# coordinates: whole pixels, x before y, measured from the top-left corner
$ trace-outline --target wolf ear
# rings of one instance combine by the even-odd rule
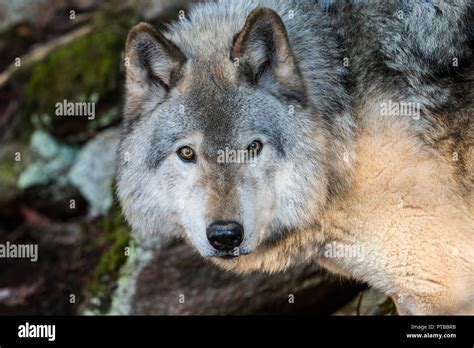
[[[176,81],[181,67],[185,61],[185,57],[178,48],[150,25],[146,23],[141,23],[132,28],[127,38],[125,50],[126,66],[127,94],[136,97],[144,97],[150,88],[154,88],[154,93],[163,96],[168,92]]]
[[[235,36],[231,53],[231,59],[235,62],[237,62],[242,74],[248,78],[252,83],[256,84],[265,78],[272,77],[276,78],[276,83],[281,87],[280,92],[285,96],[304,101],[304,85],[294,56],[289,41],[286,29],[282,20],[276,12],[268,8],[262,8],[260,7],[253,10],[248,16],[242,31]],[[271,79],[269,84],[275,84],[275,79]]]

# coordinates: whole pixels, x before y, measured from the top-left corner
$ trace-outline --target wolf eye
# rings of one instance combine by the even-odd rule
[[[258,155],[261,151],[263,147],[263,145],[260,140],[255,140],[248,146],[247,150],[250,152],[256,153]]]
[[[195,157],[195,155],[194,151],[191,147],[187,146],[182,146],[184,147],[179,148],[177,152],[177,153],[180,158],[181,159],[186,162],[190,162],[194,161]]]

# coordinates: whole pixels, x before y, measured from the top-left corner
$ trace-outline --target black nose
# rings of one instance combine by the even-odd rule
[[[228,251],[240,245],[243,239],[244,233],[242,225],[234,221],[216,221],[211,224],[207,229],[207,237],[211,245],[216,249],[222,251]]]

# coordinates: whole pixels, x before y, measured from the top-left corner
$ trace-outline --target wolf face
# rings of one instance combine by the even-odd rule
[[[293,52],[285,26],[276,12],[266,8],[257,8],[249,14],[243,27],[228,26],[227,40],[222,39],[220,44],[200,45],[196,37],[174,37],[175,43],[142,22],[130,32],[126,46],[127,78],[124,128],[120,148],[120,161],[117,178],[118,193],[126,218],[136,232],[184,237],[205,257],[221,258],[220,262],[256,252],[265,245],[278,242],[283,234],[297,228],[308,228],[316,224],[328,200],[345,183],[335,182],[333,190],[329,188],[329,179],[348,178],[344,172],[349,170],[340,158],[327,159],[328,148],[337,146],[337,138],[331,139],[331,127],[314,101],[315,97],[307,93],[306,79]],[[345,154],[347,164],[353,156],[350,152]]]
[[[468,45],[471,32],[460,27],[444,34],[438,46],[439,29],[419,25],[420,6],[396,2],[378,7],[366,2],[314,2],[282,0],[219,1],[194,6],[188,18],[172,25],[164,36],[145,23],[131,30],[126,46],[127,73],[125,114],[117,179],[118,194],[126,217],[136,232],[182,237],[192,244],[199,253],[221,266],[239,272],[283,270],[296,263],[315,261],[338,273],[360,279],[393,296],[403,298],[402,313],[472,313],[472,285],[472,177],[467,164],[472,162],[472,65],[446,69],[453,52],[460,54],[460,63],[470,58],[470,46],[461,52],[456,48]],[[400,103],[410,100],[422,103],[418,119],[383,113],[380,104],[393,99]],[[327,255],[322,251],[330,243],[360,247],[365,251],[361,258]],[[458,6],[444,8],[431,4],[434,23],[447,18],[441,29],[458,22]],[[391,14],[401,6],[404,20]],[[450,49],[453,37],[461,40]],[[349,78],[344,67],[350,61]],[[420,44],[419,39],[435,32]],[[438,16],[446,10],[452,15]]]

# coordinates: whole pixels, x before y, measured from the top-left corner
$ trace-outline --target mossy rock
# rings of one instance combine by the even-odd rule
[[[108,215],[102,221],[103,238],[97,241],[98,246],[104,246],[105,250],[98,264],[92,273],[84,289],[86,301],[82,307],[83,313],[103,313],[107,311],[111,302],[111,297],[116,286],[116,282],[118,278],[120,270],[127,260],[128,255],[125,252],[127,247],[129,247],[131,240],[128,227],[122,215],[119,207],[115,205],[111,209]]]
[[[125,32],[118,30],[98,30],[54,51],[44,60],[35,65],[30,72],[25,85],[25,114],[31,126],[38,128],[34,121],[39,119],[42,127],[49,128],[50,132],[56,136],[64,138],[71,134],[77,137],[77,133],[84,132],[93,127],[93,123],[98,123],[97,119],[92,122],[85,117],[58,117],[55,113],[57,103],[62,103],[65,99],[69,102],[95,102],[95,111],[96,117],[105,111],[110,110],[120,94],[121,77],[120,68],[122,51],[125,39]],[[114,117],[118,117],[118,113],[114,112]],[[112,118],[108,123],[114,122]],[[87,139],[79,139],[83,142]]]
[[[51,53],[49,57],[34,67],[25,92],[29,105],[38,113],[54,113],[56,103],[65,99],[73,101],[83,96],[87,99],[94,94],[104,95],[116,91],[119,81],[119,71],[120,53],[123,47],[124,37],[114,32],[103,31],[91,34],[81,38]]]
[[[17,186],[17,181],[21,173],[26,167],[30,161],[30,155],[28,146],[17,142],[13,142],[0,145],[0,202],[8,201],[18,195],[20,191]]]

